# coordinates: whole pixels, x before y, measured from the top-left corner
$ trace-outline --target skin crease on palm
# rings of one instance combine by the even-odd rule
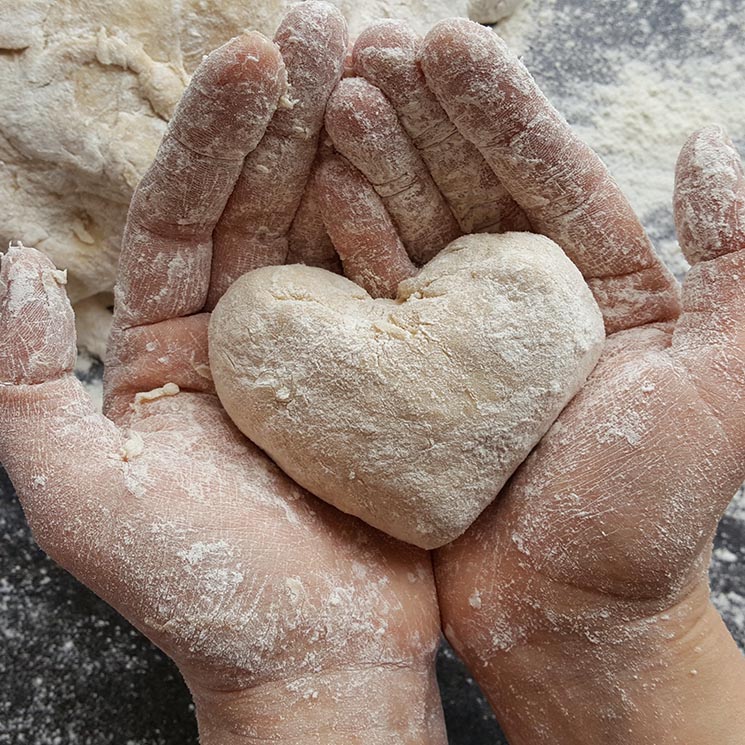
[[[735,153],[715,128],[696,135],[680,158],[676,211],[681,243],[695,266],[685,288],[680,321],[677,287],[659,263],[634,215],[594,155],[574,137],[491,33],[463,21],[440,24],[422,45],[397,23],[374,27],[358,40],[352,62],[358,78],[342,80],[331,99],[324,124],[340,155],[327,155],[312,179],[325,103],[341,73],[347,47],[342,20],[329,6],[308,2],[291,12],[276,37],[280,50],[253,33],[236,39],[210,56],[195,76],[156,159],[134,197],[125,237],[106,383],[106,419],[98,416],[71,374],[75,354],[72,316],[57,272],[38,252],[14,248],[3,258],[0,293],[0,458],[11,475],[38,541],[58,561],[107,600],[176,661],[195,696],[202,742],[446,742],[432,664],[439,633],[438,597],[446,633],[476,674],[513,743],[574,742],[671,742],[689,693],[676,678],[676,664],[700,668],[699,680],[728,708],[745,683],[733,646],[709,604],[704,572],[714,526],[743,475],[742,274],[745,189]],[[534,228],[558,241],[583,272],[605,313],[609,348],[593,376],[500,496],[464,537],[436,554],[437,594],[429,556],[383,535],[317,501],[287,479],[231,425],[214,395],[207,363],[207,312],[236,275],[261,265],[293,260],[335,267],[331,246],[313,207],[317,202],[348,274],[378,295],[392,294],[397,282],[417,270],[404,249],[423,262],[462,231]],[[684,741],[732,743],[745,726],[729,716],[730,730]],[[714,672],[739,682],[724,691],[704,684]]]
[[[716,524],[745,475],[745,182],[738,153],[717,126],[693,135],[682,151],[677,170],[675,217],[682,248],[693,267],[681,291],[656,257],[642,227],[600,160],[577,138],[542,95],[522,65],[490,30],[461,20],[441,22],[421,41],[401,22],[384,22],[363,32],[352,53],[355,77],[342,80],[329,101],[325,126],[339,154],[327,159],[317,174],[324,217],[347,273],[374,293],[395,287],[421,257],[421,230],[428,231],[426,246],[439,247],[452,238],[442,202],[420,200],[435,181],[454,216],[471,216],[483,207],[484,179],[473,179],[488,165],[535,230],[556,240],[582,271],[603,312],[608,336],[605,353],[589,380],[491,506],[459,540],[435,552],[436,581],[444,631],[489,698],[511,743],[744,743],[745,733],[745,662],[710,602],[706,573]],[[357,220],[374,225],[375,249],[372,253],[354,230]],[[520,214],[501,199],[498,209],[511,219]],[[488,231],[505,227],[487,217],[481,221]],[[417,165],[396,173],[401,162]]]

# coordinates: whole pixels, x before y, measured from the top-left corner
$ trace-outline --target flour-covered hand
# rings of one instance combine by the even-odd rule
[[[72,374],[75,346],[72,312],[64,292],[64,278],[40,252],[17,246],[3,256],[0,277],[0,457],[15,486],[37,541],[55,559],[104,598],[176,661],[194,695],[202,742],[445,743],[445,735],[432,662],[440,634],[431,563],[426,553],[396,542],[320,502],[296,486],[232,425],[214,393],[207,357],[208,310],[237,272],[286,259],[292,225],[313,162],[325,100],[340,74],[346,49],[345,23],[334,7],[309,1],[291,11],[277,34],[277,46],[250,32],[215,51],[199,68],[131,205],[117,287],[114,329],[107,359],[105,417],[97,413]]]

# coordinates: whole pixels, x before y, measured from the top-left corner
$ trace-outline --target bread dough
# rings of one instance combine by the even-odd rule
[[[75,317],[76,339],[78,348],[83,349],[100,360],[104,360],[111,324],[112,316],[111,309],[114,303],[113,293],[101,293],[84,299],[75,304]]]
[[[255,28],[271,36],[293,0],[266,0],[249,3],[239,0],[13,0],[0,8],[0,203],[0,245],[16,239],[38,247],[60,267],[68,269],[70,298],[73,302],[112,289],[123,227],[132,191],[151,161],[178,99],[202,56],[247,28]],[[353,35],[377,17],[402,17],[423,31],[442,17],[467,14],[468,0],[375,0],[365,3],[335,0],[348,17]]]
[[[468,236],[456,240],[412,278],[400,283],[397,300],[373,299],[352,281],[320,269],[297,265],[260,268],[241,277],[215,307],[210,326],[210,362],[218,394],[233,422],[292,478],[320,498],[394,536],[427,549],[442,545],[459,536],[491,501],[583,383],[599,357],[604,336],[603,318],[582,276],[558,246],[545,237],[524,233]]]

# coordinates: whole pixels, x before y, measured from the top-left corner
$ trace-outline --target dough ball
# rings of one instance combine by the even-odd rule
[[[217,305],[210,323],[210,362],[219,397],[235,424],[292,478],[320,498],[399,539],[430,549],[458,537],[492,500],[584,382],[600,356],[604,335],[603,318],[579,271],[556,244],[541,235],[510,233],[502,235],[469,235],[456,240],[412,278],[401,283],[396,300],[374,299],[352,281],[321,269],[299,265],[264,267],[238,279]]]

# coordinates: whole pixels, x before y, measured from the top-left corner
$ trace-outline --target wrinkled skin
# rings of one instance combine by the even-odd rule
[[[176,661],[195,697],[202,741],[363,742],[446,742],[433,664],[440,631],[430,556],[393,540],[316,500],[288,479],[230,423],[214,392],[207,363],[207,311],[238,272],[285,260],[292,236],[303,238],[304,227],[291,225],[315,159],[325,102],[341,73],[347,46],[344,20],[332,6],[309,2],[291,11],[276,37],[279,48],[256,33],[239,37],[213,53],[198,70],[173,119],[155,161],[136,192],[130,210],[116,296],[114,329],[107,359],[105,410],[108,418],[98,415],[71,373],[75,354],[74,326],[59,272],[34,249],[12,248],[3,259],[0,292],[0,456],[10,475],[39,544],[55,559],[106,600]],[[302,255],[302,239],[292,249]]]
[[[716,126],[694,134],[680,155],[674,210],[681,246],[693,266],[681,290],[661,264],[634,213],[597,156],[578,139],[542,95],[522,65],[489,30],[465,21],[446,21],[421,40],[399,22],[384,22],[366,31],[355,44],[353,59],[358,78],[344,79],[331,96],[325,124],[340,154],[326,159],[317,174],[324,217],[347,272],[374,293],[388,294],[428,251],[436,251],[453,237],[445,212],[466,216],[483,207],[484,169],[487,165],[533,227],[557,241],[584,274],[604,315],[608,335],[604,354],[589,380],[491,506],[461,538],[435,553],[436,580],[445,634],[472,669],[513,743],[615,742],[616,726],[624,742],[667,742],[692,710],[742,711],[745,675],[738,653],[709,601],[706,571],[716,524],[745,475],[745,187],[739,155]],[[707,663],[697,656],[715,646],[707,665],[718,684],[707,690],[705,675],[687,700],[678,681],[665,683],[665,667],[682,658],[686,673]],[[481,220],[485,230],[510,229],[517,212],[502,198],[494,220]],[[720,731],[709,721],[722,742],[741,743],[741,715]],[[370,225],[377,238],[373,251],[360,240],[354,222]],[[444,199],[419,203],[435,181]],[[648,693],[664,683],[675,706]],[[698,743],[705,731],[688,731],[683,740]],[[394,171],[401,162],[416,163],[405,176]],[[383,140],[399,154],[388,163]],[[358,206],[352,221],[343,206],[350,203]]]

